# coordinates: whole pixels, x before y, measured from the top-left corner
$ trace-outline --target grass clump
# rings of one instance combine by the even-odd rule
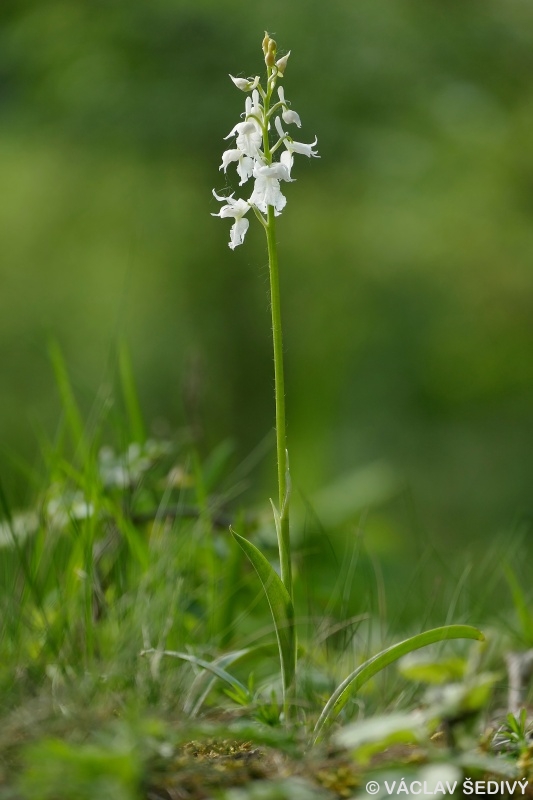
[[[529,752],[524,720],[509,729],[509,741],[518,743],[502,751],[486,725],[491,696],[503,675],[486,671],[504,645],[476,645],[469,655],[463,644],[409,654],[415,646],[446,639],[441,632],[416,634],[398,645],[384,629],[379,606],[356,607],[360,598],[349,599],[342,580],[330,586],[329,607],[308,619],[304,582],[295,593],[295,625],[300,635],[292,723],[285,718],[274,621],[244,553],[227,530],[230,522],[247,541],[256,540],[269,567],[276,561],[276,536],[266,521],[267,509],[239,509],[230,450],[225,444],[202,460],[192,445],[182,440],[139,440],[139,424],[128,428],[128,412],[108,403],[80,430],[81,417],[70,382],[63,382],[63,401],[70,404],[57,439],[44,447],[45,476],[30,508],[14,512],[3,493],[1,606],[3,614],[1,687],[0,798],[35,800],[63,798],[240,797],[350,797],[369,776],[395,765],[452,762],[460,775],[505,771],[512,776],[524,776]],[[400,673],[386,675],[379,668],[398,659]],[[356,559],[346,573],[352,582],[361,575]],[[363,710],[376,716],[370,728],[360,720]],[[296,548],[294,560],[298,576],[303,565]],[[452,635],[464,635],[464,626],[451,627]],[[74,445],[82,435],[85,445],[81,452]],[[524,613],[525,595],[522,591],[519,615]],[[131,405],[133,384],[125,392]]]

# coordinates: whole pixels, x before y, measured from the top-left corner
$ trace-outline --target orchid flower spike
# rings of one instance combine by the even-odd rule
[[[311,145],[295,141],[284,131],[282,123],[300,128],[302,124],[299,114],[290,107],[282,86],[277,86],[278,102],[273,96],[277,80],[283,77],[291,51],[276,61],[276,43],[266,32],[262,44],[267,70],[267,81],[262,87],[259,76],[251,79],[229,76],[236,87],[247,94],[241,122],[236,123],[225,139],[235,139],[233,146],[223,152],[220,168],[226,175],[230,165],[235,164],[240,187],[253,177],[254,185],[248,200],[234,198],[234,194],[221,197],[213,190],[214,198],[225,204],[215,216],[232,218],[234,222],[230,232],[229,247],[233,249],[242,243],[249,226],[246,215],[251,207],[266,229],[270,223],[269,208],[277,217],[286,206],[287,201],[281,189],[282,182],[292,182],[291,172],[295,154],[318,158],[316,136]],[[271,117],[279,137],[278,142],[270,143]]]

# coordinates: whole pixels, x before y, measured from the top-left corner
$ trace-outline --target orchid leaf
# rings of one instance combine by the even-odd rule
[[[331,723],[340,712],[350,698],[363,685],[376,674],[386,667],[406,654],[431,644],[451,639],[465,639],[483,640],[484,636],[479,630],[473,627],[464,625],[449,625],[427,631],[409,638],[382,651],[365,662],[355,670],[339,685],[326,704],[316,724],[313,734],[313,745],[318,741],[325,726]]]
[[[265,591],[272,615],[274,623],[281,661],[284,696],[294,680],[296,661],[295,632],[294,625],[294,607],[288,592],[275,570],[258,548],[230,528],[235,539],[247,556],[256,571]]]

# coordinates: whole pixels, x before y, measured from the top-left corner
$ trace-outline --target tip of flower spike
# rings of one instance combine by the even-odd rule
[[[265,62],[266,66],[271,68],[275,65],[276,57],[275,59],[277,47],[275,40],[269,38],[268,45],[268,49],[265,55]]]

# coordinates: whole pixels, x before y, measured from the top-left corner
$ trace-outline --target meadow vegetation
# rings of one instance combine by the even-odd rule
[[[528,700],[533,622],[529,571],[533,423],[531,222],[533,14],[522,0],[441,2],[275,0],[265,9],[207,0],[117,0],[106,7],[48,0],[6,0],[0,11],[0,134],[2,277],[0,437],[0,800],[255,800],[367,797],[367,782],[375,780],[377,798],[389,796],[385,784],[449,783],[461,797],[465,779],[496,782],[501,796],[518,794],[533,774]],[[270,505],[281,446],[274,435],[267,262],[259,225],[235,253],[226,247],[210,188],[225,196],[231,183],[218,169],[221,139],[236,121],[227,72],[240,76],[258,62],[257,32],[267,27],[291,50],[291,81],[309,137],[318,136],[321,161],[298,163],[298,198],[278,226],[284,320],[287,410],[291,475],[291,548]],[[288,492],[280,486],[278,513]]]

